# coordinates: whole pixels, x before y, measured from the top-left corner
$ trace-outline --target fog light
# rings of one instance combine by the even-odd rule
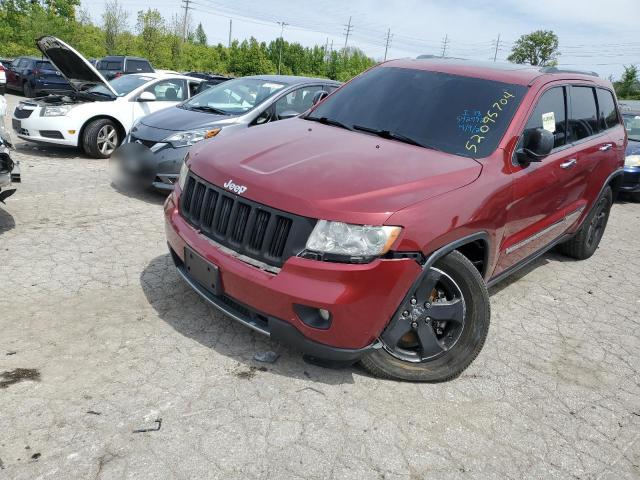
[[[328,310],[320,308],[320,309],[308,306],[295,304],[293,307],[295,312],[302,322],[308,326],[319,329],[327,329],[331,326],[332,316]]]
[[[72,135],[76,133],[76,130],[68,130],[68,133]]]

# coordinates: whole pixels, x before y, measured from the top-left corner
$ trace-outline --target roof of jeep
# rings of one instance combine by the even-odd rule
[[[499,62],[487,62],[450,58],[419,58],[417,59],[406,59],[394,60],[381,64],[382,67],[404,68],[426,70],[465,76],[481,78],[515,84],[530,85],[542,78],[546,81],[559,80],[565,79],[580,80],[610,86],[609,82],[599,78],[596,73],[583,71],[565,70],[554,67],[545,67]]]

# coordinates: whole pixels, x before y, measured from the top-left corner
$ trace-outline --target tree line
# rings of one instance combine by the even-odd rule
[[[39,55],[34,40],[44,35],[55,35],[70,44],[87,58],[101,58],[107,55],[126,55],[147,57],[155,68],[179,71],[197,71],[214,72],[239,76],[280,72],[285,74],[323,77],[345,81],[374,65],[375,61],[356,48],[330,52],[323,46],[308,47],[278,39],[270,42],[260,42],[254,38],[241,41],[235,40],[229,45],[209,45],[202,24],[192,29],[187,21],[186,37],[183,41],[184,27],[183,18],[175,15],[167,19],[156,9],[139,10],[133,19],[134,29],[129,28],[130,13],[119,0],[107,0],[100,25],[95,25],[87,11],[80,8],[80,0],[0,0],[0,56],[12,58],[23,55]],[[283,56],[280,62],[280,48]]]

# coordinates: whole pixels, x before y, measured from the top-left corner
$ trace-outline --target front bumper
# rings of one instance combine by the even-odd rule
[[[24,140],[41,143],[64,146],[78,146],[79,132],[80,128],[75,125],[71,125],[67,116],[51,117],[40,117],[40,109],[38,106],[28,118],[17,118],[14,113],[12,120],[12,128],[18,137]],[[51,135],[53,135],[60,138],[52,138]]]
[[[168,243],[179,272],[196,291],[210,303],[237,320],[277,340],[293,345],[306,354],[320,359],[353,362],[378,345],[377,339],[387,324],[421,270],[416,262],[408,259],[388,260],[379,259],[369,264],[359,265],[322,262],[293,257],[287,260],[277,275],[248,264],[224,250],[192,228],[179,214],[172,195],[165,204],[165,224]],[[219,268],[223,295],[216,296],[199,287],[184,269],[184,250],[187,245]],[[309,326],[300,319],[294,310],[295,304],[330,310],[332,319],[329,329],[320,329]]]
[[[624,170],[623,182],[620,188],[621,191],[629,193],[640,192],[640,167],[626,167]]]
[[[170,144],[161,142],[150,145],[133,142],[124,145],[120,152],[120,156],[132,155],[135,157],[128,159],[141,163],[136,169],[139,179],[144,186],[150,186],[157,189],[170,192],[174,189],[174,185],[178,178],[181,166],[190,147],[173,148]],[[135,149],[127,147],[131,145],[136,145]],[[130,170],[127,175],[133,175]]]

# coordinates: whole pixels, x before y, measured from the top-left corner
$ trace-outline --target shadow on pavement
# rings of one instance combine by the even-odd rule
[[[139,189],[122,187],[111,181],[111,187],[119,193],[130,198],[143,201],[155,205],[162,205],[166,199],[168,195],[164,193],[150,189]]]
[[[15,228],[15,221],[12,215],[1,207],[0,208],[0,235],[9,231]]]
[[[330,369],[308,365],[301,360],[301,353],[290,349],[255,332],[217,311],[203,300],[185,284],[177,272],[169,254],[154,258],[141,273],[140,282],[147,299],[160,318],[169,324],[179,333],[221,354],[231,358],[248,367],[244,374],[260,369],[274,374],[331,385],[348,384],[353,383],[353,373],[367,376],[357,368]],[[274,363],[260,363],[253,359],[254,353],[270,350],[280,354],[280,358]]]

